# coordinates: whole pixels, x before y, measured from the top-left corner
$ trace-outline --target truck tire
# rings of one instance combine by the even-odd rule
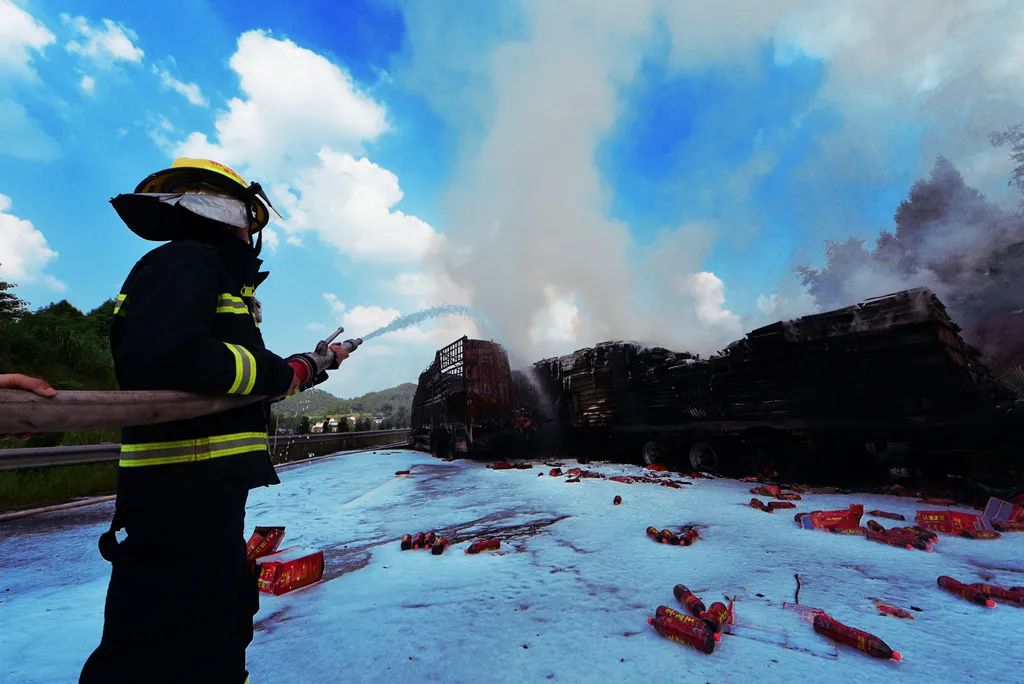
[[[718,453],[711,442],[699,441],[691,444],[688,451],[688,459],[689,465],[692,469],[697,471],[708,470],[717,472],[720,466]]]
[[[640,452],[641,462],[644,465],[651,465],[655,463],[664,463],[667,453],[664,443],[660,439],[652,438],[643,442]]]

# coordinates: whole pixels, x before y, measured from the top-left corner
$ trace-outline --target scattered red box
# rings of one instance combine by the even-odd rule
[[[981,515],[944,510],[917,510],[915,521],[920,527],[942,533],[958,535],[965,530],[980,530],[991,531],[991,526]]]
[[[251,561],[273,553],[278,549],[283,539],[285,532],[285,526],[257,526],[247,543],[247,559]]]
[[[320,581],[324,571],[324,552],[293,547],[263,558],[258,563],[259,572],[258,585],[260,592],[276,595],[287,593]]]

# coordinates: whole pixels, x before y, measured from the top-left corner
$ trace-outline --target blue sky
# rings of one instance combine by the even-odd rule
[[[180,155],[215,157],[267,186],[288,220],[271,224],[265,256],[273,276],[262,289],[267,343],[282,355],[301,350],[342,319],[352,334],[365,334],[400,314],[443,303],[472,304],[483,310],[519,360],[531,360],[617,336],[708,353],[764,322],[816,309],[791,272],[796,263],[821,264],[824,242],[853,236],[871,240],[888,227],[897,204],[940,153],[951,159],[969,182],[997,200],[1008,201],[1006,154],[988,146],[987,133],[1023,120],[1018,79],[1024,62],[1024,10],[1013,2],[941,3],[776,3],[582,2],[250,2],[243,6],[190,0],[160,9],[143,3],[0,0],[0,274],[36,307],[63,297],[86,310],[114,295],[134,261],[152,247],[123,227],[106,201]],[[345,397],[413,380],[437,347],[476,328],[467,320],[451,319],[382,338],[366,347],[325,388]]]

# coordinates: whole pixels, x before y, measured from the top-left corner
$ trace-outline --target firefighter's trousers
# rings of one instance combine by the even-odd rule
[[[81,684],[182,682],[220,684],[241,684],[246,680],[245,651],[253,636],[253,618],[259,606],[256,580],[246,561],[243,531],[247,490],[200,492],[184,487],[158,495],[128,496],[129,492],[119,491],[117,521],[124,526],[127,538],[108,553],[113,567],[106,600],[101,644],[87,660],[80,677]]]

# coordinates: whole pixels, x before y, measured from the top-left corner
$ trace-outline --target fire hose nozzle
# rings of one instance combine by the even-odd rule
[[[356,338],[352,339],[346,340],[341,345],[350,353],[354,352],[363,342],[363,338]]]

